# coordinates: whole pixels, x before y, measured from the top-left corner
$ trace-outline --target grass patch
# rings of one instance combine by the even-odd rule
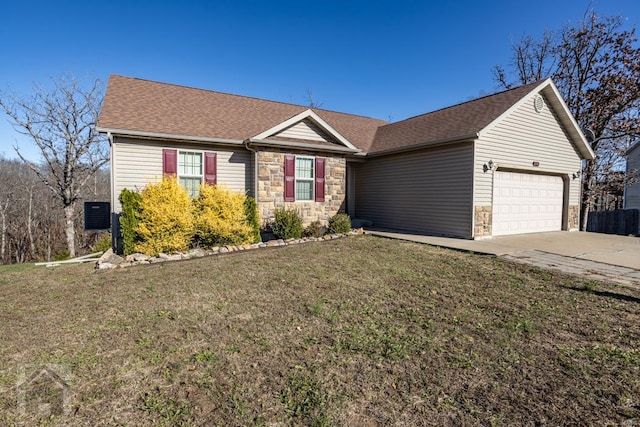
[[[474,254],[367,236],[140,267],[95,274],[90,265],[66,265],[54,268],[0,267],[0,307],[0,424],[99,425],[573,425],[640,424],[640,295],[637,291]],[[70,370],[71,411],[51,416],[18,411],[20,368],[49,364],[64,366]]]
[[[322,388],[321,383],[316,377],[316,368],[297,365],[287,377],[286,382],[280,394],[282,402],[285,408],[285,413],[288,418],[298,424],[318,426],[323,426],[328,425],[328,418],[325,412],[325,407],[328,401],[328,397]]]
[[[153,420],[154,425],[166,426],[185,425],[195,425],[194,421],[191,416],[190,411],[190,406],[188,402],[165,396],[157,389],[150,393],[146,392],[141,396],[142,407],[147,411]]]

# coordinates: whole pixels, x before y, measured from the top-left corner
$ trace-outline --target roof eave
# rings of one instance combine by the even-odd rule
[[[472,142],[478,138],[478,133],[474,133],[448,138],[420,143],[411,145],[373,152],[366,153],[366,157],[375,157],[417,150],[427,148],[436,147],[461,142]]]
[[[125,137],[132,137],[144,139],[154,139],[172,141],[196,142],[235,145],[243,145],[243,140],[220,138],[203,137],[195,136],[172,134],[152,132],[120,129],[101,127],[96,127],[97,132],[105,134],[109,133],[113,135]]]
[[[540,91],[546,94],[550,92],[553,93],[554,97],[560,108],[555,111],[559,117],[584,159],[591,160],[595,158],[595,154],[580,127],[573,116],[556,86],[551,79],[547,79],[543,84],[546,86],[541,85]]]
[[[251,138],[247,140],[253,145],[279,148],[295,148],[305,150],[352,154],[360,154],[360,150],[341,146],[337,146],[333,147],[325,145],[300,143],[288,141],[283,141]]]

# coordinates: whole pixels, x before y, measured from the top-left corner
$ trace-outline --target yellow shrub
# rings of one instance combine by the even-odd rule
[[[180,186],[175,178],[167,178],[158,183],[150,183],[141,191],[140,212],[140,221],[137,226],[137,232],[141,241],[134,246],[135,251],[154,256],[161,252],[168,253],[183,252],[188,250],[192,240],[194,231],[193,210],[193,204],[187,192]]]
[[[247,220],[244,204],[246,196],[242,193],[235,192],[219,185],[214,186],[206,184],[200,187],[199,197],[194,200],[196,236],[197,241],[205,247],[228,245],[238,245],[252,243],[254,238],[252,229]]]

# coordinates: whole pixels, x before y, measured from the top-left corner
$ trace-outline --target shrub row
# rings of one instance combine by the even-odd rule
[[[305,228],[303,228],[303,221],[298,211],[294,209],[281,208],[274,211],[274,221],[271,226],[274,237],[279,239],[300,238],[304,235],[308,237],[320,237],[327,233],[332,234],[343,234],[351,231],[351,220],[348,214],[339,213],[329,218],[328,224],[328,228],[322,225],[321,221],[313,221]]]
[[[193,247],[208,247],[228,245],[240,245],[260,242],[259,219],[255,200],[242,193],[237,193],[218,185],[214,186],[206,184],[200,187],[199,196],[193,200],[175,179],[165,179],[160,182],[149,184],[139,193],[124,189],[121,193],[119,199],[122,205],[120,224],[123,237],[123,249],[125,254],[139,252],[152,256],[162,252],[167,253],[183,252]]]

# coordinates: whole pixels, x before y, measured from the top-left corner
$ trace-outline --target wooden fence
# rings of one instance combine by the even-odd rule
[[[601,233],[623,235],[638,235],[640,232],[639,228],[640,220],[640,210],[636,209],[620,209],[609,211],[593,211],[588,213],[587,227],[587,231]]]

